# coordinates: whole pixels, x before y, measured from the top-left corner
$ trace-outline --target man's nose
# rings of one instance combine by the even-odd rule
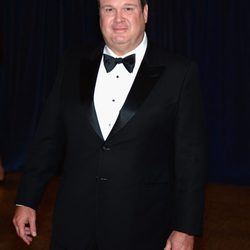
[[[117,10],[115,14],[115,21],[117,22],[121,22],[124,18],[122,8],[121,10]]]

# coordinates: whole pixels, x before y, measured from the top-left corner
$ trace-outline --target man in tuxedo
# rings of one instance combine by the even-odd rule
[[[193,249],[194,235],[201,234],[204,192],[205,141],[203,112],[196,65],[190,60],[172,55],[154,46],[148,41],[145,31],[145,25],[148,19],[148,3],[144,0],[99,0],[100,24],[105,44],[96,48],[85,48],[67,53],[62,61],[56,82],[49,97],[40,121],[27,165],[20,186],[17,197],[17,206],[13,221],[18,235],[28,244],[32,243],[32,238],[36,236],[36,210],[47,182],[57,170],[58,163],[63,161],[60,185],[54,213],[53,229],[51,249],[86,250],[189,250]]]

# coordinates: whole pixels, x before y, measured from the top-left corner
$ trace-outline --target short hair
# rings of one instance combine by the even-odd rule
[[[142,10],[147,3],[147,0],[140,0],[141,6],[142,8]],[[100,0],[97,0],[98,4],[99,8],[100,6]]]
[[[147,0],[140,0],[142,9],[143,9],[146,4],[147,4]]]

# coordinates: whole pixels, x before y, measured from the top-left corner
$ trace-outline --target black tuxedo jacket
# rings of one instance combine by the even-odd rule
[[[48,100],[39,124],[30,155],[17,197],[17,203],[36,208],[41,198],[45,185],[56,171],[59,161],[63,162],[60,186],[55,207],[53,227],[53,241],[60,249],[89,250],[94,243],[102,250],[163,250],[170,231],[175,230],[198,235],[201,231],[203,204],[205,153],[204,122],[201,98],[196,65],[189,60],[166,53],[159,49],[149,46],[129,94],[109,137],[103,141],[93,103],[94,88],[103,48],[77,50],[66,55],[60,66],[57,80]]]

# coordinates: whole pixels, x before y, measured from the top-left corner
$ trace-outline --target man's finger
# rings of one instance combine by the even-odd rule
[[[20,227],[18,228],[19,232],[19,236],[26,244],[30,245],[31,241],[32,241],[32,237],[31,237],[26,234],[25,227]]]
[[[27,235],[31,235],[31,231],[29,227],[25,227],[25,232]]]
[[[31,217],[33,218],[30,218],[30,223],[29,221],[31,235],[34,237],[36,237],[37,236],[36,223],[35,217]]]

